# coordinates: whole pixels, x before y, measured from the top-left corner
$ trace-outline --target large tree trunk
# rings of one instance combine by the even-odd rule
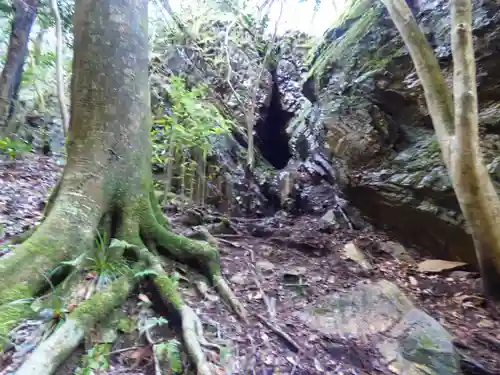
[[[38,0],[13,0],[14,17],[12,21],[10,40],[8,48],[6,61],[0,79],[0,136],[8,134],[7,125],[13,113],[17,99],[22,77],[23,69],[28,50],[29,37],[37,12]]]
[[[71,121],[68,137],[68,159],[62,178],[49,203],[45,219],[37,230],[15,250],[14,254],[0,264],[0,337],[29,311],[21,304],[9,304],[10,302],[34,296],[45,286],[46,278],[62,261],[73,259],[92,247],[98,228],[105,225],[108,237],[128,241],[143,266],[155,269],[157,286],[183,320],[183,332],[187,347],[201,374],[210,373],[200,348],[201,326],[192,310],[183,303],[172,282],[153,255],[146,250],[145,243],[176,260],[198,267],[240,315],[244,317],[244,311],[221,276],[217,250],[206,243],[185,238],[168,230],[166,222],[152,188],[150,131],[151,127],[150,96],[148,81],[148,0],[81,0],[76,2],[74,22],[74,50],[71,105]],[[69,352],[67,345],[73,346],[78,340],[64,341],[65,334],[82,335],[87,328],[114,307],[109,303],[93,308],[89,319],[87,305],[71,314],[66,328],[56,331],[56,337],[36,351],[17,374],[31,374],[32,369],[37,368],[37,374],[50,374]],[[116,288],[123,298],[130,288]],[[124,298],[104,299],[119,304]],[[132,274],[123,276],[131,283]]]
[[[440,145],[444,161],[450,174],[454,189],[462,211],[471,231],[481,272],[484,292],[487,297],[500,301],[500,201],[483,161],[479,147],[477,96],[475,64],[472,35],[472,7],[471,0],[450,0],[452,19],[452,52],[454,63],[454,106],[451,91],[447,86],[437,60],[432,49],[426,40],[405,0],[383,0],[396,26],[400,32],[407,46],[424,89],[427,104]]]

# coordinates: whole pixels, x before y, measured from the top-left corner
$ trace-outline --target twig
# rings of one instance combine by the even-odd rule
[[[301,351],[301,347],[286,333],[278,327],[274,325],[262,316],[259,314],[255,314],[256,317],[268,328],[284,340],[289,344],[289,346],[293,348],[292,350],[297,353]]]
[[[112,351],[109,352],[108,355],[109,356],[122,353],[125,352],[142,348],[146,347],[144,346],[134,346],[130,347],[119,349]]]

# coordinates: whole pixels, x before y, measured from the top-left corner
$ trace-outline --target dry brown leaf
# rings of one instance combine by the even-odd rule
[[[436,259],[428,259],[418,264],[418,271],[425,273],[440,273],[440,272],[453,270],[467,265],[467,263],[462,262],[442,260]]]

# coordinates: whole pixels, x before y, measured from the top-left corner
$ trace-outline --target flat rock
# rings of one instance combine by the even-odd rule
[[[395,259],[408,262],[414,262],[414,260],[410,255],[404,246],[397,242],[391,241],[387,241],[385,242],[381,242],[379,245],[381,250],[386,253],[389,254],[395,258]]]
[[[452,342],[452,336],[432,317],[415,307],[409,298],[394,284],[386,280],[382,280],[375,283],[364,281],[359,283],[350,290],[333,294],[326,297],[307,310],[296,315],[311,327],[327,335],[336,335],[349,338],[362,339],[370,338],[381,354],[386,365],[396,374],[407,375],[459,375],[459,359]]]
[[[467,266],[467,263],[455,261],[442,260],[438,259],[428,259],[418,264],[418,271],[425,273],[438,273],[446,271],[450,271]]]
[[[246,278],[243,274],[242,272],[237,272],[239,273],[234,274],[230,279],[231,282],[235,284],[242,285],[246,284],[247,282]]]
[[[274,264],[266,260],[261,260],[256,263],[257,268],[262,272],[265,273],[271,273],[275,268]]]
[[[366,257],[362,250],[357,247],[353,242],[348,242],[344,247],[344,253],[345,257],[355,262],[365,270],[370,270],[374,267],[372,265]]]

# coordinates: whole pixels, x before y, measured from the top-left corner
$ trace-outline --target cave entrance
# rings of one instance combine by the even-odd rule
[[[276,70],[271,71],[273,82],[270,105],[266,108],[260,110],[260,117],[255,126],[255,143],[262,155],[271,165],[277,169],[283,169],[288,163],[292,155],[289,143],[289,137],[286,131],[287,123],[294,117],[294,113],[283,110],[281,103],[281,96],[276,79]]]

